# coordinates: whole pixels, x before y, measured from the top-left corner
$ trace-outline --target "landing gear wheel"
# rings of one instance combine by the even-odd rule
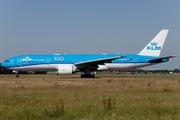
[[[82,73],[81,78],[95,78],[95,76],[90,74],[83,74]]]
[[[84,78],[84,74],[83,75],[82,73],[81,78]]]
[[[92,75],[92,78],[95,78],[95,75]]]
[[[95,77],[92,73],[91,78],[95,78]]]
[[[19,75],[16,75],[16,78],[19,78]]]

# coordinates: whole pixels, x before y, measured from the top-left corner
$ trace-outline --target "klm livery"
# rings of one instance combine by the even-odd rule
[[[12,70],[17,73],[21,71],[57,71],[58,76],[59,75],[70,75],[76,72],[84,72],[84,74],[80,76],[83,78],[94,78],[94,75],[90,72],[97,71],[118,71],[138,68],[152,65],[169,61],[169,58],[177,57],[175,56],[159,57],[161,51],[163,47],[164,42],[166,38],[168,32],[169,31],[164,29],[159,32],[159,33],[140,53],[136,55],[130,54],[102,54],[80,55],[74,55],[76,54],[68,55],[61,54],[47,55],[23,55],[10,58],[6,60],[2,64],[2,66],[8,69]],[[16,75],[17,78],[20,75]]]

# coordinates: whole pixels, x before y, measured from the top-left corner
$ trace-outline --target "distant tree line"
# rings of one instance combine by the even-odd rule
[[[118,72],[124,72],[137,73],[154,73],[154,74],[158,73],[163,74],[176,73],[180,73],[180,70],[178,69],[170,70],[164,69],[166,70],[160,69],[155,70],[157,69],[154,70],[149,70],[135,69],[131,69],[133,70],[121,71]]]

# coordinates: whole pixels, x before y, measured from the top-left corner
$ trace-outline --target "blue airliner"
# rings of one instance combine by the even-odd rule
[[[173,55],[174,56],[161,57],[159,56],[169,30],[165,29],[159,32],[154,38],[140,53],[136,55],[132,54],[92,54],[88,55],[72,54],[65,55],[65,54],[43,55],[23,55],[10,58],[6,60],[1,65],[7,69],[13,70],[13,72],[17,73],[23,71],[57,71],[58,76],[59,75],[70,75],[76,72],[84,72],[84,74],[80,76],[83,78],[94,78],[95,76],[91,73],[95,71],[117,71],[133,69],[157,64],[169,61],[169,58],[177,57]],[[17,78],[20,75],[16,75]]]

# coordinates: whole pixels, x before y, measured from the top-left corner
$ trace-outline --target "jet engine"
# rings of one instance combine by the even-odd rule
[[[57,74],[60,75],[70,75],[75,72],[76,72],[76,67],[72,64],[61,64],[57,66],[58,71]]]

